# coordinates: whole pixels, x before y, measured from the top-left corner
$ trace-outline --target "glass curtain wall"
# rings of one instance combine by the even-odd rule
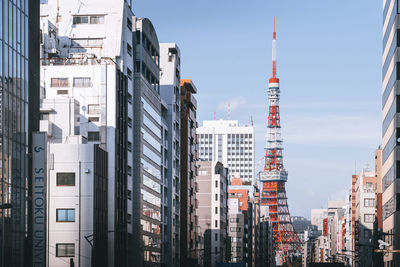
[[[27,168],[27,142],[28,122],[27,118],[28,100],[28,0],[0,0],[0,7],[0,132],[0,192],[0,266],[23,266],[24,256],[24,245],[27,231],[26,220]]]

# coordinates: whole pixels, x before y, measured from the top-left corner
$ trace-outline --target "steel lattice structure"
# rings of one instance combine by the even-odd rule
[[[288,173],[284,168],[282,151],[283,151],[281,131],[279,105],[280,95],[279,80],[276,76],[276,33],[274,24],[272,58],[272,78],[269,79],[268,98],[269,109],[268,110],[268,120],[267,143],[264,168],[264,171],[260,173],[260,182],[262,183],[261,200],[261,206],[268,206],[268,220],[272,223],[273,235],[277,264],[289,263],[289,255],[296,251],[301,251],[301,242],[297,234],[294,229],[291,219],[288,206],[285,185],[287,181]]]

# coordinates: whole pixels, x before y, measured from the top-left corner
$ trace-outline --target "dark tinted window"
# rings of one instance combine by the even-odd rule
[[[57,186],[75,186],[75,173],[57,173],[57,180],[56,182]]]

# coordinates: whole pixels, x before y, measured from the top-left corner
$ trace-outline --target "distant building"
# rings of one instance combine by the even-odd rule
[[[323,230],[323,219],[327,217],[327,209],[312,209],[311,212],[311,224],[317,227],[318,230],[321,231]]]
[[[355,252],[355,264],[361,266],[372,266],[373,254],[373,231],[375,219],[375,206],[376,204],[375,195],[378,183],[374,171],[362,171],[360,174],[355,176],[356,178],[354,185],[353,197],[355,204],[355,209],[353,213],[353,249]]]
[[[206,120],[201,127],[198,128],[196,132],[199,139],[199,160],[219,161],[229,168],[232,177],[241,178],[244,185],[251,185],[255,183],[254,164],[255,151],[254,142],[254,126],[240,126],[237,120]]]
[[[215,267],[220,262],[227,262],[227,238],[228,216],[228,187],[229,173],[222,163],[213,161],[199,161],[199,174],[197,177],[197,181],[199,189],[197,196],[199,203],[198,213],[199,219],[199,224],[204,234],[204,266]]]
[[[253,261],[253,252],[255,244],[253,242],[253,230],[255,227],[256,222],[254,220],[255,216],[254,203],[252,198],[250,198],[252,190],[251,190],[250,186],[243,184],[243,180],[239,178],[232,178],[229,186],[228,187],[228,199],[238,199],[239,207],[240,210],[244,216],[243,219],[244,220],[243,237],[242,241],[244,245],[242,253],[242,257],[243,261],[249,266],[251,266]]]
[[[236,263],[243,263],[245,262],[243,257],[244,249],[246,245],[243,241],[244,232],[245,228],[244,215],[240,209],[239,199],[228,199],[228,234],[230,247],[227,248],[227,251],[230,251],[230,256],[229,261]]]

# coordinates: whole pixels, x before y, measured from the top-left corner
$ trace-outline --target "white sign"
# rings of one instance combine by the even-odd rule
[[[32,177],[32,217],[33,221],[32,246],[33,244],[32,259],[32,267],[44,267],[46,263],[45,257],[46,249],[46,199],[47,169],[46,165],[47,149],[47,138],[46,133],[37,132],[33,134],[32,167],[33,174]]]

